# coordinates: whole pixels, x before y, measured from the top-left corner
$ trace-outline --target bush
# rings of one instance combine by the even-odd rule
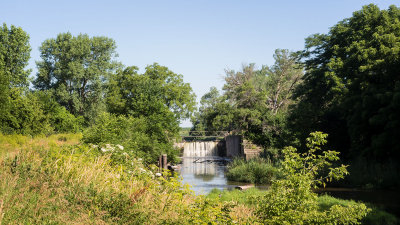
[[[226,176],[228,180],[233,181],[252,183],[259,184],[270,184],[272,180],[279,176],[277,167],[271,164],[268,160],[261,158],[256,158],[246,161],[245,159],[237,158],[227,166],[227,171]]]
[[[142,158],[147,163],[155,163],[161,154],[168,154],[168,161],[172,162],[176,161],[179,152],[173,148],[173,143],[167,142],[167,143],[159,141],[156,137],[149,135],[147,131],[148,127],[144,118],[136,118],[129,116],[125,116],[121,115],[117,116],[109,113],[104,113],[100,115],[95,124],[90,127],[83,133],[83,142],[97,145],[99,150],[107,144],[119,145],[123,147],[122,151],[117,151],[122,154],[126,154],[131,157]],[[124,164],[124,156],[121,155],[121,157],[115,158],[117,164]]]
[[[4,134],[21,134],[34,136],[36,135],[48,133],[51,129],[49,121],[45,114],[44,115],[43,106],[39,100],[34,94],[30,93],[25,93],[23,89],[17,88],[10,89],[9,104],[8,110],[4,113],[2,118],[0,118],[0,131]]]
[[[259,200],[257,214],[265,224],[358,224],[362,218],[364,218],[370,210],[364,204],[360,203],[344,206],[338,204],[332,205],[328,210],[319,210],[317,194],[312,191],[312,188],[317,188],[318,185],[325,185],[326,182],[343,178],[347,173],[346,166],[332,168],[332,161],[339,161],[338,152],[332,151],[316,152],[321,150],[321,146],[325,144],[327,135],[320,132],[310,133],[310,137],[306,139],[309,150],[303,154],[297,153],[296,149],[292,147],[288,147],[282,150],[284,158],[281,164],[280,170],[285,178],[273,181],[269,191]],[[320,173],[327,168],[329,172],[325,177]]]

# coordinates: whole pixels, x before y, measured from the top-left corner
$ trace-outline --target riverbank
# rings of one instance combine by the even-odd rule
[[[250,207],[255,207],[258,203],[258,199],[262,198],[266,194],[267,190],[262,190],[255,188],[251,188],[246,190],[226,190],[222,191],[217,189],[212,190],[206,197],[209,199],[225,202],[235,202],[246,205]],[[369,203],[365,202],[372,210],[362,221],[362,224],[377,225],[395,225],[400,223],[399,217],[395,215],[384,210],[383,206]],[[318,201],[318,206],[320,211],[326,210],[335,205],[348,206],[354,204],[359,200],[354,200],[342,199],[327,195],[321,191],[317,201]],[[335,190],[330,189],[331,193]]]

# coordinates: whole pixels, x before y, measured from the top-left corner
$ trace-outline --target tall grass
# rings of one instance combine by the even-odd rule
[[[0,147],[13,146],[8,148],[13,154],[3,154],[0,160],[0,224],[202,224],[251,223],[249,217],[244,213],[248,207],[241,205],[232,205],[194,195],[187,187],[183,187],[178,178],[170,178],[156,177],[153,172],[144,166],[140,160],[131,159],[132,164],[137,165],[127,170],[124,166],[112,164],[110,154],[104,154],[96,149],[79,143],[80,135],[56,135],[51,137],[25,138],[10,136],[2,136]]]
[[[244,182],[258,184],[270,184],[273,179],[280,175],[279,174],[278,168],[269,161],[263,158],[255,158],[247,161],[241,158],[237,158],[228,165],[226,176],[228,180],[233,181]]]

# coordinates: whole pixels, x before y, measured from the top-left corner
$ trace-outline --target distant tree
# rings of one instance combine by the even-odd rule
[[[117,55],[115,51],[116,47],[114,40],[106,37],[90,37],[85,34],[81,34],[75,37],[68,33],[63,33],[58,35],[55,39],[49,39],[43,42],[40,48],[42,61],[37,62],[38,72],[36,80],[34,82],[35,87],[40,90],[52,90],[58,102],[75,116],[84,116],[87,122],[92,121],[99,113],[105,109],[103,99],[103,88],[104,81],[117,66],[117,62],[113,61]]]
[[[128,67],[123,70],[120,70],[109,79],[108,83],[106,101],[109,112],[120,115],[132,116],[138,118],[143,116],[148,123],[147,132],[154,135],[157,140],[165,142],[170,140],[178,134],[179,130],[179,121],[186,118],[189,118],[194,108],[195,102],[195,97],[189,84],[183,82],[182,76],[174,73],[166,67],[155,64],[146,67],[145,74],[138,74],[138,67]]]
[[[12,25],[9,29],[5,23],[3,26],[0,26],[0,69],[2,72],[2,77],[1,81],[5,88],[7,85],[9,88],[14,87],[28,87],[28,77],[32,70],[25,70],[25,68],[28,64],[30,58],[30,54],[31,48],[29,42],[29,35],[19,27]]]
[[[298,53],[291,52],[287,50],[276,49],[274,56],[275,62],[273,66],[264,66],[260,69],[255,69],[255,64],[243,65],[241,71],[226,70],[225,83],[223,87],[224,93],[220,96],[217,90],[213,88],[203,96],[199,111],[191,121],[194,125],[193,130],[204,129],[208,131],[225,130],[244,135],[255,142],[268,148],[275,147],[282,147],[286,139],[286,118],[288,106],[293,104],[292,95],[296,86],[300,83],[303,71],[299,61]]]
[[[10,133],[18,131],[22,131],[33,124],[28,122],[34,120],[30,113],[35,113],[24,107],[27,99],[22,96],[28,87],[28,77],[31,71],[24,68],[28,65],[30,54],[29,36],[22,28],[11,25],[9,29],[5,23],[0,28],[0,106],[0,132]],[[31,107],[35,105],[34,101],[32,104],[26,107]],[[25,120],[24,118],[29,118]]]
[[[294,108],[290,121],[293,122],[294,131],[303,136],[313,130],[321,130],[330,134],[330,142],[334,147],[343,151],[350,150],[350,156],[365,156],[373,159],[384,160],[389,158],[398,159],[400,155],[399,129],[400,125],[400,22],[400,8],[391,5],[388,10],[381,10],[375,5],[371,4],[354,13],[352,17],[341,21],[330,29],[329,34],[316,34],[306,39],[306,48],[304,55],[306,70],[303,84],[298,87],[296,94],[299,104]]]
[[[265,89],[267,97],[267,103],[268,107],[272,110],[273,114],[277,114],[279,110],[286,110],[288,106],[292,103],[292,98],[291,98],[295,88],[301,81],[303,74],[303,67],[299,63],[299,53],[291,52],[286,49],[277,49],[274,55],[275,63],[266,70],[268,76],[264,76],[264,82],[258,82],[256,83],[265,85],[264,89]]]

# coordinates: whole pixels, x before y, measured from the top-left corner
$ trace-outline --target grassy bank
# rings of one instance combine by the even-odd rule
[[[206,199],[201,196],[194,196],[191,190],[187,187],[183,187],[177,178],[164,179],[153,175],[155,171],[150,170],[137,159],[130,159],[135,166],[127,172],[123,166],[112,164],[110,154],[106,154],[88,145],[79,144],[80,135],[66,134],[47,137],[29,138],[17,135],[9,136],[0,136],[0,146],[1,152],[0,165],[0,175],[1,179],[0,190],[0,224],[169,224],[201,224],[214,223],[218,224],[235,223],[251,223],[253,219],[246,214],[250,209],[246,206],[238,204],[233,206],[223,202]]]
[[[256,208],[258,203],[258,199],[262,198],[266,193],[267,191],[255,188],[251,188],[244,191],[238,190],[226,190],[222,191],[215,189],[207,195],[207,199],[225,202],[236,202],[247,206],[251,208]],[[384,224],[389,225],[394,225],[400,223],[400,220],[395,216],[371,204],[367,204],[372,210],[368,214],[361,222],[368,225],[380,225]],[[338,205],[346,207],[357,204],[357,202],[350,200],[346,200],[335,198],[331,196],[325,195],[320,195],[317,199],[318,203],[319,211],[329,210],[333,205]]]
[[[256,184],[270,184],[273,179],[279,177],[278,167],[274,165],[266,159],[260,158],[255,158],[247,161],[241,158],[235,158],[228,166],[226,176],[228,180],[233,181],[244,182]]]
[[[284,149],[285,159],[282,163],[285,179],[277,179],[271,185],[270,191],[262,193],[255,189],[247,192],[225,192],[221,193],[213,192],[215,197],[195,196],[188,186],[183,186],[178,177],[156,176],[157,168],[153,165],[144,165],[142,160],[131,155],[125,151],[123,146],[107,144],[100,146],[89,144],[81,144],[81,134],[60,134],[47,137],[38,137],[32,138],[16,135],[4,136],[0,135],[0,147],[1,151],[0,164],[0,224],[255,224],[259,223],[274,224],[337,224],[356,224],[370,211],[364,204],[358,203],[344,205],[334,204],[328,209],[320,207],[315,194],[310,190],[315,177],[304,172],[293,172],[298,165],[303,165],[302,160],[308,160],[302,157],[292,148]],[[311,166],[318,165],[310,161]],[[323,159],[323,163],[329,163]]]

